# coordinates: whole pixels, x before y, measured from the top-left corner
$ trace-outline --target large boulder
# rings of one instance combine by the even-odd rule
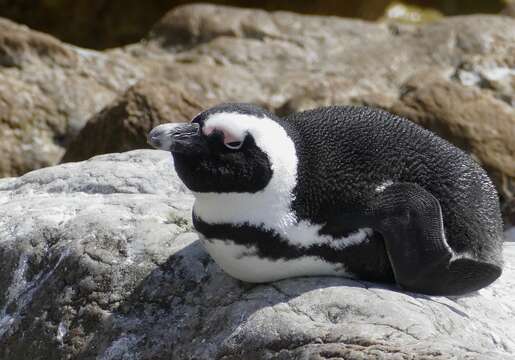
[[[357,104],[381,107],[408,117],[433,130],[475,156],[489,172],[502,196],[505,217],[510,223],[514,217],[515,163],[512,136],[515,126],[515,63],[515,19],[501,16],[475,16],[450,18],[420,26],[377,23],[331,17],[297,15],[292,13],[232,8],[205,4],[179,7],[170,12],[154,26],[145,41],[121,48],[102,52],[80,49],[6,20],[0,20],[0,142],[0,176],[14,176],[59,162],[84,160],[97,154],[145,147],[145,133],[157,123],[187,119],[203,108],[222,101],[248,101],[264,106],[280,115],[317,106],[336,104]]]
[[[0,4],[0,15],[28,25],[34,28],[54,35],[63,40],[80,46],[97,49],[114,47],[138,41],[147,31],[149,27],[171,8],[192,2],[191,0],[155,0],[151,2],[142,2],[138,0],[78,0],[71,2],[18,0],[14,2],[2,0]],[[327,14],[341,16],[366,18],[370,20],[375,20],[383,14],[385,9],[394,0],[369,0],[365,2],[358,0],[348,0],[344,2],[337,0],[325,0],[321,1],[305,0],[298,0],[294,2],[287,0],[212,0],[208,2],[227,5],[266,8],[270,10],[288,10],[306,13]],[[492,0],[490,6],[476,7],[475,11],[500,12],[502,0]],[[438,0],[428,6],[439,6]]]
[[[420,26],[397,25],[389,23],[375,23],[330,17],[310,16],[206,5],[190,5],[174,9],[156,24],[145,42],[128,46],[123,52],[143,62],[156,58],[167,65],[154,69],[152,74],[175,90],[158,87],[163,94],[170,93],[169,103],[159,102],[156,106],[184,108],[186,98],[196,99],[202,109],[216,102],[243,101],[257,103],[281,115],[322,105],[347,104],[377,106],[405,116],[437,133],[474,156],[489,172],[502,196],[505,219],[514,222],[513,197],[515,190],[515,151],[513,145],[515,126],[515,19],[499,16],[475,16],[448,18]],[[145,146],[143,135],[134,136],[134,124],[140,122],[143,129],[149,129],[151,115],[146,104],[133,101],[135,90],[130,89],[109,106],[108,110],[91,118],[90,123],[69,147],[64,159],[68,161],[78,161],[103,152],[122,151]],[[120,102],[135,103],[137,116],[113,112]],[[145,98],[155,97],[148,91],[138,91]],[[192,110],[178,112],[184,115],[193,114]],[[169,119],[153,117],[158,121]]]
[[[513,322],[515,287],[515,243],[505,243],[506,266],[502,277],[490,287],[464,297],[433,297],[399,291],[388,285],[330,277],[298,278],[260,285],[242,283],[226,276],[202,249],[191,226],[190,214],[193,198],[175,175],[170,154],[161,151],[139,150],[126,153],[103,155],[81,163],[70,163],[31,172],[21,177],[0,180],[0,358],[5,359],[215,359],[324,359],[328,358],[377,359],[512,359],[515,355],[515,326]]]
[[[4,19],[0,19],[0,153],[0,177],[19,175],[31,170],[55,164],[60,160],[68,144],[84,125],[87,120],[145,74],[144,66],[141,61],[135,62],[131,56],[115,51],[101,53],[78,48],[63,43],[50,36],[33,31]]]
[[[515,17],[515,3],[513,2],[508,2],[505,6],[505,7],[501,13],[507,16]]]
[[[0,15],[28,25],[35,29],[49,33],[67,42],[90,48],[110,48],[138,41],[153,23],[172,7],[191,2],[193,0],[156,0],[149,2],[143,2],[139,0],[81,0],[67,1],[45,0],[41,1],[21,0],[12,1],[2,0],[0,4]],[[286,10],[304,13],[350,17],[356,17],[372,20],[377,19],[385,13],[388,17],[409,19],[411,21],[423,21],[433,18],[434,8],[446,15],[477,13],[499,13],[507,0],[471,1],[454,1],[451,5],[443,0],[425,0],[422,7],[405,6],[394,0],[297,0],[293,2],[289,0],[209,0],[209,2],[227,5],[265,8],[269,10]],[[404,5],[410,3],[420,5],[420,0],[403,0]]]

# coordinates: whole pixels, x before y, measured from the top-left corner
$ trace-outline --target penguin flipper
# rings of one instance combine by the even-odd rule
[[[460,295],[483,288],[491,283],[500,276],[502,270],[499,266],[466,257],[456,256],[446,241],[440,202],[430,193],[416,183],[397,183],[391,185],[376,195],[367,207],[358,208],[334,218],[321,228],[320,233],[339,237],[353,229],[371,227],[383,236],[385,247],[396,281],[401,288],[411,291],[434,295]]]
[[[374,227],[383,235],[387,252],[392,266],[397,283],[404,289],[434,295],[458,295],[477,290],[488,285],[500,276],[502,270],[498,266],[473,259],[456,256],[447,243],[443,226],[442,212],[439,201],[430,193],[417,184],[411,183],[398,183],[387,187],[383,192],[379,193],[371,208],[366,211],[373,218]]]

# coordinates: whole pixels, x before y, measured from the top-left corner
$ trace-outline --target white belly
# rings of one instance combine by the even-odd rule
[[[246,282],[266,282],[293,277],[323,275],[352,277],[352,274],[347,273],[343,265],[330,263],[324,261],[318,257],[308,256],[286,260],[282,259],[276,260],[256,257],[256,248],[238,245],[231,241],[226,241],[218,239],[211,239],[207,240],[201,236],[201,242],[206,250],[219,266],[226,272],[233,277]]]
[[[195,194],[196,200],[193,212],[198,219],[208,224],[228,224],[252,226],[272,231],[292,246],[304,248],[323,244],[338,250],[343,250],[346,246],[356,245],[367,241],[373,232],[371,228],[362,228],[346,237],[336,238],[320,233],[322,224],[312,224],[305,220],[299,221],[291,209],[291,188],[287,186],[283,189],[272,181],[264,191],[255,194],[239,193],[229,193],[221,194],[209,193]],[[344,265],[327,262],[316,256],[305,256],[293,259],[281,259],[275,260],[256,256],[256,248],[239,245],[227,239],[211,239],[207,240],[201,236],[201,241],[206,250],[220,267],[230,275],[238,279],[249,282],[267,282],[291,277],[325,275],[353,277],[351,273],[347,272]]]

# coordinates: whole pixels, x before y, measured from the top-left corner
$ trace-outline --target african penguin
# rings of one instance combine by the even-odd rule
[[[427,294],[458,295],[485,287],[500,276],[502,269],[502,224],[497,193],[485,171],[465,153],[434,134],[403,118],[373,108],[333,106],[296,113],[280,118],[261,108],[250,104],[222,104],[200,113],[189,123],[160,125],[149,133],[148,142],[156,148],[171,151],[176,171],[183,182],[194,193],[193,223],[207,252],[231,276],[247,282],[266,282],[291,277],[313,275],[339,275],[372,281],[395,282],[403,289]]]

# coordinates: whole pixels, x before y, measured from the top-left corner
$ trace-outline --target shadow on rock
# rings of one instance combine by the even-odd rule
[[[229,277],[214,263],[198,241],[194,241],[173,255],[164,263],[155,268],[134,290],[105,323],[104,331],[98,331],[80,358],[129,359],[209,359],[244,355],[245,349],[256,356],[268,348],[274,352],[286,348],[294,348],[312,341],[312,335],[296,331],[303,321],[313,322],[312,316],[317,316],[315,310],[310,313],[295,304],[294,299],[310,291],[314,297],[321,296],[324,288],[339,287],[362,292],[372,287],[382,289],[381,285],[333,277],[319,277],[291,279],[264,285],[244,283]],[[334,298],[333,304],[336,311],[323,315],[323,321],[338,321],[338,312],[345,312],[354,316],[367,316],[351,304]],[[289,328],[287,333],[293,336],[280,337],[273,329],[276,325]],[[300,323],[289,323],[299,317]],[[257,333],[250,338],[252,331]],[[318,305],[316,300],[311,305]]]

